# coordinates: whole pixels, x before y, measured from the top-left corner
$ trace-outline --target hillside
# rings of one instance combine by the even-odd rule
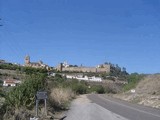
[[[4,69],[0,69],[0,79],[3,80],[9,78],[11,78],[19,80],[24,80],[26,76],[25,74],[18,70],[12,70]]]
[[[131,93],[131,91],[127,91],[127,92],[115,95],[115,97],[128,101],[136,103],[141,104],[148,106],[154,107],[156,108],[160,108],[160,74],[156,74],[152,75],[148,75],[143,78],[137,85],[135,89],[135,93]]]
[[[140,94],[147,94],[156,95],[160,95],[160,74],[157,74],[153,75],[149,75],[146,77],[141,81],[139,83],[136,88],[137,93]]]

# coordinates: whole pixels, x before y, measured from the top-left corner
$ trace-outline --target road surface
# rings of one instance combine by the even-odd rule
[[[83,95],[78,98],[72,102],[74,103],[71,104],[71,108],[66,115],[68,116],[64,119],[67,120],[160,120],[160,111],[159,109],[155,109],[148,107],[143,106],[135,104],[133,104],[123,101],[109,97],[105,95],[92,94],[88,95]]]

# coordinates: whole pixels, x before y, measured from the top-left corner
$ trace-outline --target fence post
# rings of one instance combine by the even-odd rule
[[[36,100],[36,117],[38,117],[38,106],[39,100]]]
[[[45,114],[47,117],[47,107],[46,98],[45,101]]]

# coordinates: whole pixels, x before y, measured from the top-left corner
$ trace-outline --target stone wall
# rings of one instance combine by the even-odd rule
[[[110,66],[109,65],[104,68],[97,68],[97,72],[104,72],[109,73],[110,71]]]
[[[62,68],[62,71],[69,71],[82,72],[96,72],[96,68],[92,67],[69,67],[65,68]]]
[[[67,68],[59,66],[58,65],[57,70],[64,71],[77,72],[96,72],[94,73],[99,72],[97,73],[108,72],[106,73],[110,72],[110,65],[108,65],[103,68],[89,67],[65,67]]]

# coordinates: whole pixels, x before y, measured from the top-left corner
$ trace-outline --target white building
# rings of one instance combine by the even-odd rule
[[[71,79],[76,79],[78,77],[70,75],[66,75],[66,78]]]
[[[102,82],[102,78],[93,76],[92,77],[84,76],[85,77],[81,76],[77,76],[71,75],[66,75],[66,78],[71,79],[76,79],[80,80],[89,81]]]
[[[8,79],[3,81],[3,86],[16,86],[16,85],[21,83],[21,81]]]
[[[65,62],[64,60],[63,67],[67,68],[68,66],[69,68],[69,65],[66,60]]]

